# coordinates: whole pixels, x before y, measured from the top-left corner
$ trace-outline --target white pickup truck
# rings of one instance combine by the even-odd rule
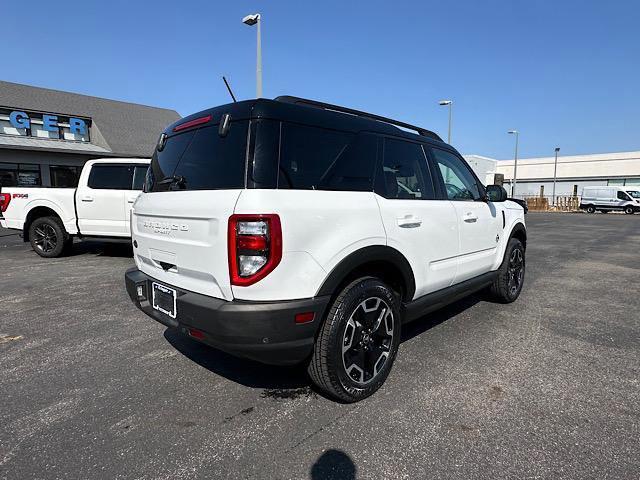
[[[72,247],[73,237],[125,238],[130,237],[130,219],[132,206],[142,189],[150,159],[124,159],[107,158],[87,161],[81,173],[77,188],[0,187],[0,225],[4,228],[22,230],[24,242],[29,241],[37,254],[48,258],[61,256]]]

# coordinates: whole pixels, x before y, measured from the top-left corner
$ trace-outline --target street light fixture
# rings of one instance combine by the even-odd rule
[[[451,144],[451,139],[452,117],[452,107],[453,101],[451,100],[442,100],[438,102],[440,106],[449,106],[449,114],[448,135],[448,139],[447,143]]]
[[[511,185],[511,196],[515,198],[515,191],[517,179],[517,169],[518,153],[519,131],[515,130],[511,130],[506,133],[515,135],[516,140],[515,143],[514,169],[513,179]]]
[[[554,208],[556,205],[556,176],[557,170],[558,154],[560,150],[560,147],[556,147],[555,150],[554,174],[553,185],[552,200]]]
[[[261,99],[262,95],[262,63],[261,40],[261,14],[258,13],[254,14],[245,16],[242,20],[243,23],[249,26],[257,25],[257,46],[256,69],[256,97]]]

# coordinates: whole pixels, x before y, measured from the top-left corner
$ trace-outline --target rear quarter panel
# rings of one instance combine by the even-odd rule
[[[7,209],[3,214],[8,228],[17,229],[22,230],[26,219],[30,211],[38,207],[45,207],[50,209],[61,218],[67,232],[73,234],[77,233],[77,229],[75,221],[75,215],[74,200],[75,190],[71,188],[45,188],[5,187],[2,193],[9,193],[13,196]]]
[[[245,287],[233,287],[234,298],[246,300],[280,300],[309,298],[315,296],[329,272],[342,260],[350,254],[364,247],[374,245],[386,245],[386,237],[377,203],[372,192],[357,192],[298,190],[266,190],[252,189],[243,191],[238,200],[234,214],[278,213],[281,221],[283,240],[283,255],[280,263],[273,272],[256,284]]]

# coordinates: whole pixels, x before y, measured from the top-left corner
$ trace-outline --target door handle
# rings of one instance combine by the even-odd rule
[[[464,213],[463,220],[468,223],[473,223],[477,221],[478,219],[477,215],[471,212]]]
[[[86,202],[91,202],[93,201],[93,197],[86,195],[81,198],[81,201]]]
[[[129,197],[127,201],[129,202],[127,203],[134,203],[137,198],[137,196],[133,197]]]
[[[404,228],[416,228],[421,226],[422,220],[410,214],[408,214],[403,217],[397,218],[397,223],[399,227]]]

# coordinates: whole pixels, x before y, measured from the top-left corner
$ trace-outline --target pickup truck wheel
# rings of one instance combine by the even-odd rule
[[[341,291],[333,303],[320,329],[308,369],[310,377],[319,388],[331,396],[345,402],[354,402],[368,397],[380,388],[385,381],[392,367],[400,342],[400,327],[401,321],[399,309],[395,294],[384,282],[372,277],[364,277],[352,282]]]
[[[29,228],[29,236],[31,245],[34,251],[39,255],[46,258],[50,258],[59,257],[69,248],[71,240],[62,223],[58,217],[40,217],[33,221]]]
[[[516,300],[521,292],[524,281],[525,271],[525,249],[519,239],[511,238],[508,243],[504,258],[497,275],[490,289],[491,294],[494,299],[502,303],[510,303]]]

